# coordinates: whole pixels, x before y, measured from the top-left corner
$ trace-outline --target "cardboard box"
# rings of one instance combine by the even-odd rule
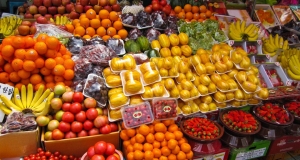
[[[229,159],[232,160],[240,160],[251,159],[265,156],[267,154],[269,146],[270,146],[271,142],[270,140],[265,140],[255,139],[255,141],[249,146],[244,148],[234,149],[231,150],[230,153]]]
[[[269,155],[265,158],[263,159],[268,160],[295,160],[294,157],[293,157],[288,153],[278,153],[274,155]]]
[[[35,153],[36,153],[37,149],[39,146],[39,141],[38,143],[39,137],[39,130],[38,128],[35,130],[31,131],[27,131],[17,132],[5,134],[0,136],[0,159],[6,158],[21,157]]]
[[[120,140],[119,136],[120,130],[120,125],[119,127],[119,131],[110,133],[111,134],[101,134],[92,136],[88,136],[84,137],[58,140],[53,140],[45,141],[44,138],[44,129],[41,136],[41,140],[43,147],[45,150],[49,150],[51,152],[59,151],[62,155],[72,155],[77,157],[81,157],[86,151],[87,153],[88,148],[93,145],[97,142],[99,141],[103,141],[114,144],[117,150],[121,149],[120,148],[120,143],[119,145]]]
[[[290,135],[286,135],[276,139],[273,141],[272,142],[269,148],[269,150],[268,155],[272,155],[283,152],[286,152],[298,150],[300,149],[300,137]]]
[[[221,149],[211,154],[207,155],[194,155],[193,159],[196,160],[208,160],[206,159],[213,160],[227,160],[228,158],[230,149],[228,148],[221,148]]]

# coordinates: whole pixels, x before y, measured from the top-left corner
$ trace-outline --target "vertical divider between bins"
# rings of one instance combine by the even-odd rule
[[[275,68],[277,73],[281,79],[281,80],[284,84],[284,86],[290,86],[292,82],[292,81],[289,80],[284,71],[282,67],[280,66],[276,66]]]
[[[266,72],[264,65],[260,65],[258,68],[260,73],[262,76],[264,80],[267,85],[268,88],[273,88],[274,87]]]

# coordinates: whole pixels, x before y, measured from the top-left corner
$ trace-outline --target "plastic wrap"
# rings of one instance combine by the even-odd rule
[[[58,26],[50,24],[40,24],[36,23],[35,25],[37,29],[37,32],[35,33],[34,38],[38,37],[38,35],[42,33],[46,33],[49,36],[53,36],[60,40],[60,41],[62,44],[66,44],[68,43],[68,39],[72,37],[73,35],[69,32],[58,27]]]
[[[97,37],[94,37],[88,41],[88,45],[93,45],[100,44],[105,45],[105,41],[99,36],[95,36]]]
[[[128,35],[128,38],[134,40],[135,40],[139,37],[143,35],[142,33],[139,29],[135,28],[133,29],[131,29]]]
[[[69,49],[72,54],[79,54],[82,47],[86,45],[87,45],[87,41],[83,38],[76,36],[72,37],[71,37],[68,42],[67,44],[67,48]]]
[[[34,115],[30,113],[26,114],[25,114],[21,112],[17,112],[15,111],[8,115],[8,116],[5,123],[4,124],[1,130],[1,134],[9,133],[11,132],[28,131],[35,130],[37,127],[37,123],[36,123]]]
[[[109,38],[111,39],[108,39],[107,43],[107,47],[112,48],[110,49],[114,50],[117,55],[122,55],[126,53],[124,46],[124,44],[123,40],[113,38]]]

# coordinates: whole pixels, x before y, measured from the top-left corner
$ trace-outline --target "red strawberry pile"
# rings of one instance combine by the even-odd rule
[[[241,110],[230,110],[232,111],[228,111],[228,113],[223,114],[223,116],[222,118],[224,123],[230,128],[240,132],[245,132],[250,133],[256,131],[258,128],[258,123],[256,119],[249,113]]]
[[[284,124],[290,121],[289,114],[288,115],[287,111],[280,107],[276,104],[269,103],[265,103],[264,105],[257,107],[255,111],[258,116],[259,116],[266,121],[275,123]]]
[[[218,127],[212,122],[209,120],[205,118],[196,117],[194,118],[189,119],[185,121],[184,122],[183,127],[187,134],[188,134],[197,138],[209,140],[209,139],[213,139],[218,136],[219,136],[220,132]]]
[[[290,102],[285,104],[285,108],[294,115],[299,117],[300,115],[300,103],[298,102]]]

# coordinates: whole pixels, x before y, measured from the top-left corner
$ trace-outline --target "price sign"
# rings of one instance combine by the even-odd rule
[[[271,58],[270,55],[266,54],[266,58],[269,59]]]
[[[287,80],[286,83],[287,86],[291,86],[292,82],[293,81]]]
[[[0,83],[0,95],[4,95],[5,96],[9,99],[11,99],[12,95],[13,95],[14,87],[13,87],[9,85]],[[4,118],[5,114],[1,111],[3,110],[0,110],[0,122],[2,122]],[[1,101],[0,99],[0,103],[4,103]]]
[[[234,44],[234,40],[229,40],[228,43],[228,45],[232,46]]]
[[[278,62],[273,63],[277,66],[280,66],[280,63]]]
[[[261,40],[257,40],[257,44],[260,45],[262,45],[262,41]]]

